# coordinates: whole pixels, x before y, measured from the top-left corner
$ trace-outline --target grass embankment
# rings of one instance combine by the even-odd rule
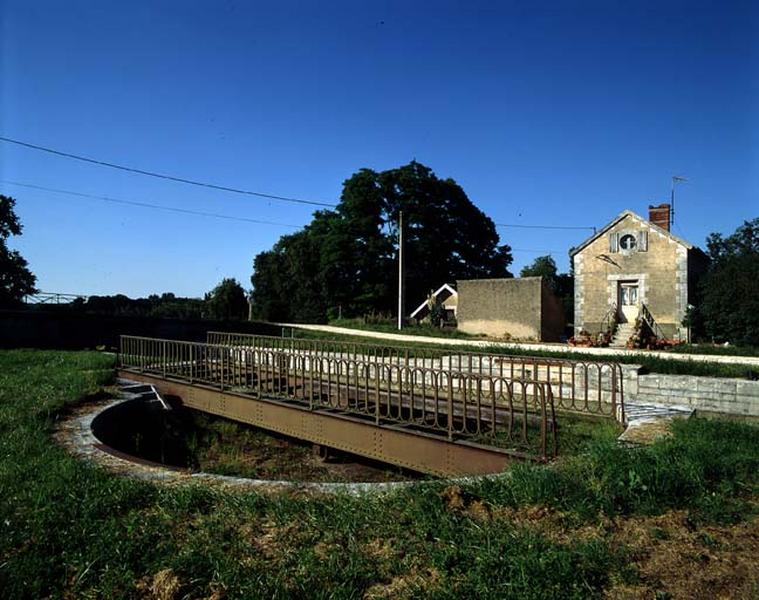
[[[728,346],[708,344],[681,344],[666,350],[667,352],[685,354],[693,354],[744,357],[759,357],[759,347],[753,346]]]
[[[693,344],[680,344],[661,351],[676,354],[694,354],[745,357],[759,357],[759,347],[753,346],[718,345],[707,343],[695,343]],[[494,338],[482,335],[473,335],[462,332],[453,327],[442,328],[433,326],[427,323],[405,325],[402,334],[426,337],[475,340],[511,343],[525,342],[525,340],[510,340]],[[360,317],[351,319],[336,319],[329,322],[330,326],[385,333],[399,333],[395,321],[366,321]],[[536,343],[533,339],[532,343]]]
[[[552,351],[510,347],[494,347],[480,348],[452,344],[444,346],[423,342],[401,342],[390,339],[386,341],[353,335],[302,329],[295,329],[295,337],[300,338],[319,339],[414,348],[442,354],[480,352],[505,356],[568,359],[582,361],[603,361],[639,365],[643,368],[644,372],[679,375],[686,375],[727,378],[742,378],[754,380],[759,379],[759,367],[737,364],[695,361],[688,361],[650,356],[643,354],[633,355],[611,354],[600,356],[560,350]],[[694,354],[699,353],[694,350],[682,352]],[[721,354],[715,351],[715,355]]]
[[[626,449],[606,440],[592,444],[586,453],[550,468],[524,465],[514,467],[510,477],[457,488],[438,482],[384,496],[346,497],[289,495],[267,496],[251,492],[227,492],[192,486],[168,487],[122,478],[75,460],[51,442],[50,430],[65,404],[94,391],[111,379],[111,357],[90,353],[7,351],[0,353],[0,594],[8,598],[72,597],[239,598],[393,598],[413,596],[507,598],[588,598],[608,593],[614,597],[756,597],[759,547],[755,510],[759,491],[759,430],[751,425],[695,420],[676,423],[673,437],[644,449]]]
[[[426,337],[448,338],[455,339],[486,339],[486,338],[465,333],[460,331],[454,327],[450,327],[442,328],[433,326],[427,323],[405,325],[401,333],[405,335],[412,335]],[[372,331],[384,333],[399,333],[396,322],[390,321],[374,321],[368,322],[361,318],[354,318],[352,319],[335,319],[329,322],[330,326],[361,330]]]

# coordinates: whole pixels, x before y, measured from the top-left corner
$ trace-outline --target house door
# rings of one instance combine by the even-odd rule
[[[634,322],[638,315],[639,311],[639,303],[638,282],[619,282],[619,298],[618,305],[620,309],[620,318],[621,322]]]

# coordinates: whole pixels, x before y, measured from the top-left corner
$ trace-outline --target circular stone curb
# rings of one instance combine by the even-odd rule
[[[508,472],[486,475],[423,481],[370,482],[305,482],[257,479],[221,475],[204,472],[194,472],[147,461],[121,453],[101,442],[92,432],[92,422],[101,413],[122,403],[137,399],[142,395],[128,392],[122,389],[114,400],[105,404],[98,404],[85,407],[74,407],[74,411],[56,424],[53,437],[74,456],[101,466],[114,473],[146,481],[164,484],[200,484],[227,488],[273,492],[289,491],[355,495],[385,493],[410,487],[428,485],[432,483],[466,483],[506,477]],[[139,385],[138,382],[118,379],[120,387]]]

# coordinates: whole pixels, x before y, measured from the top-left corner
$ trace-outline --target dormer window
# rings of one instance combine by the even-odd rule
[[[620,248],[623,250],[630,251],[634,250],[637,246],[637,241],[635,236],[631,234],[622,235],[619,241]]]

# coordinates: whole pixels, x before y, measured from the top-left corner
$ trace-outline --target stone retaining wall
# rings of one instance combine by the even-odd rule
[[[759,381],[731,378],[717,378],[682,375],[650,374],[639,374],[635,371],[626,369],[625,380],[625,399],[629,402],[648,402],[669,405],[680,405],[703,411],[724,413],[732,415],[755,417],[759,417]]]

